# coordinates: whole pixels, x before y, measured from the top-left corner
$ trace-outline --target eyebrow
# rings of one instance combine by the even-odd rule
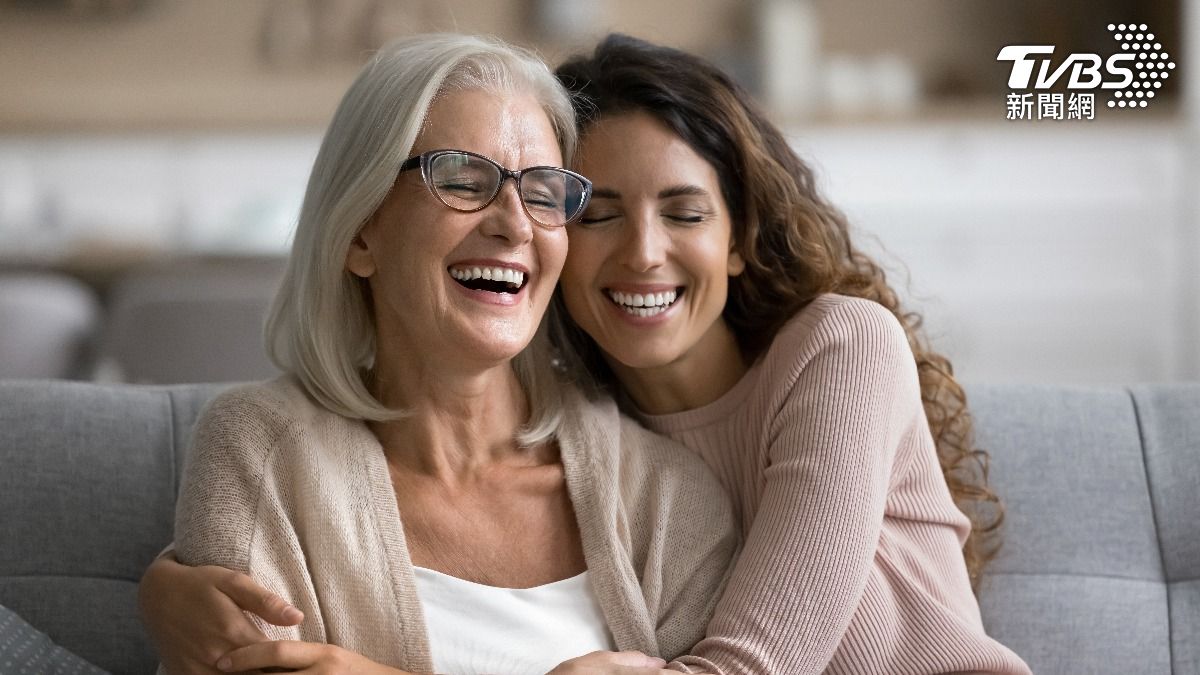
[[[664,199],[681,196],[694,196],[705,197],[709,195],[708,191],[696,185],[682,184],[669,187],[659,192],[658,199]]]
[[[699,186],[687,184],[681,184],[679,185],[671,186],[660,191],[657,196],[660,199],[666,199],[681,196],[694,196],[705,197],[709,196],[709,192]],[[618,191],[608,188],[597,187],[593,190],[592,199],[620,199],[621,195]]]

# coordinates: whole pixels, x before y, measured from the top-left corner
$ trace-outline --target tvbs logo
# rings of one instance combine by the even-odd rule
[[[1012,89],[1029,89],[1035,65],[1040,65],[1032,89],[1050,89],[1069,70],[1070,74],[1066,85],[1068,89],[1123,89],[1134,81],[1133,65],[1137,58],[1137,54],[1117,53],[1104,60],[1097,54],[1087,53],[1071,54],[1053,70],[1051,57],[1056,49],[1052,46],[1034,45],[1010,45],[1001,49],[996,60],[1014,62],[1007,85]],[[1118,78],[1105,81],[1106,74]],[[1102,65],[1106,73],[1101,73]]]
[[[1012,63],[1007,85],[1015,92],[1008,94],[1009,119],[1024,119],[1023,113],[1028,109],[1031,119],[1035,92],[1039,106],[1037,120],[1049,116],[1060,120],[1064,95],[1043,93],[1059,85],[1070,93],[1067,111],[1087,112],[1074,117],[1090,119],[1096,91],[1112,94],[1106,105],[1110,108],[1145,108],[1170,76],[1176,65],[1145,24],[1109,24],[1108,28],[1121,50],[1106,57],[1093,53],[1071,53],[1060,59],[1055,59],[1055,47],[1048,45],[1008,45],[1000,50],[996,60]],[[1047,106],[1048,115],[1043,115],[1042,105]]]

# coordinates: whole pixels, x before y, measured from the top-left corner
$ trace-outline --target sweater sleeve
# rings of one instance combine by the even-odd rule
[[[299,545],[281,506],[280,486],[274,484],[271,463],[287,428],[278,409],[260,396],[246,390],[237,390],[221,395],[210,404],[197,423],[193,443],[185,465],[176,514],[174,547],[179,561],[189,565],[216,565],[248,574],[259,583],[297,605],[311,618],[311,585],[306,582]],[[256,620],[258,627],[271,639],[313,639],[321,636],[320,622],[306,619],[303,633],[299,627],[279,627]]]
[[[880,536],[891,467],[905,427],[912,424],[921,404],[915,363],[901,326],[884,310],[847,305],[832,309],[798,348],[787,377],[793,378],[767,421],[767,461],[762,498],[741,555],[704,638],[689,654],[670,665],[683,672],[804,674],[821,672],[834,654],[863,593]]]

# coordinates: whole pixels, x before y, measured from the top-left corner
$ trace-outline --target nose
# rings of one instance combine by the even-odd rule
[[[664,264],[669,244],[669,235],[653,216],[643,215],[634,217],[627,216],[623,229],[618,258],[620,264],[632,271],[641,273],[652,270]]]
[[[485,235],[503,238],[512,245],[524,244],[532,240],[534,223],[526,212],[519,195],[519,190],[516,180],[505,179],[496,198],[483,210],[484,218],[480,228]]]

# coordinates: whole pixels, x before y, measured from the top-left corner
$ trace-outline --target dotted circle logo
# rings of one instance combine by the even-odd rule
[[[1161,42],[1156,42],[1154,33],[1150,32],[1146,24],[1108,24],[1107,28],[1111,32],[1123,51],[1134,55],[1134,60],[1125,62],[1130,64],[1133,75],[1132,81],[1124,87],[1113,92],[1112,97],[1107,103],[1108,108],[1146,108],[1176,66],[1169,53],[1163,49]]]

